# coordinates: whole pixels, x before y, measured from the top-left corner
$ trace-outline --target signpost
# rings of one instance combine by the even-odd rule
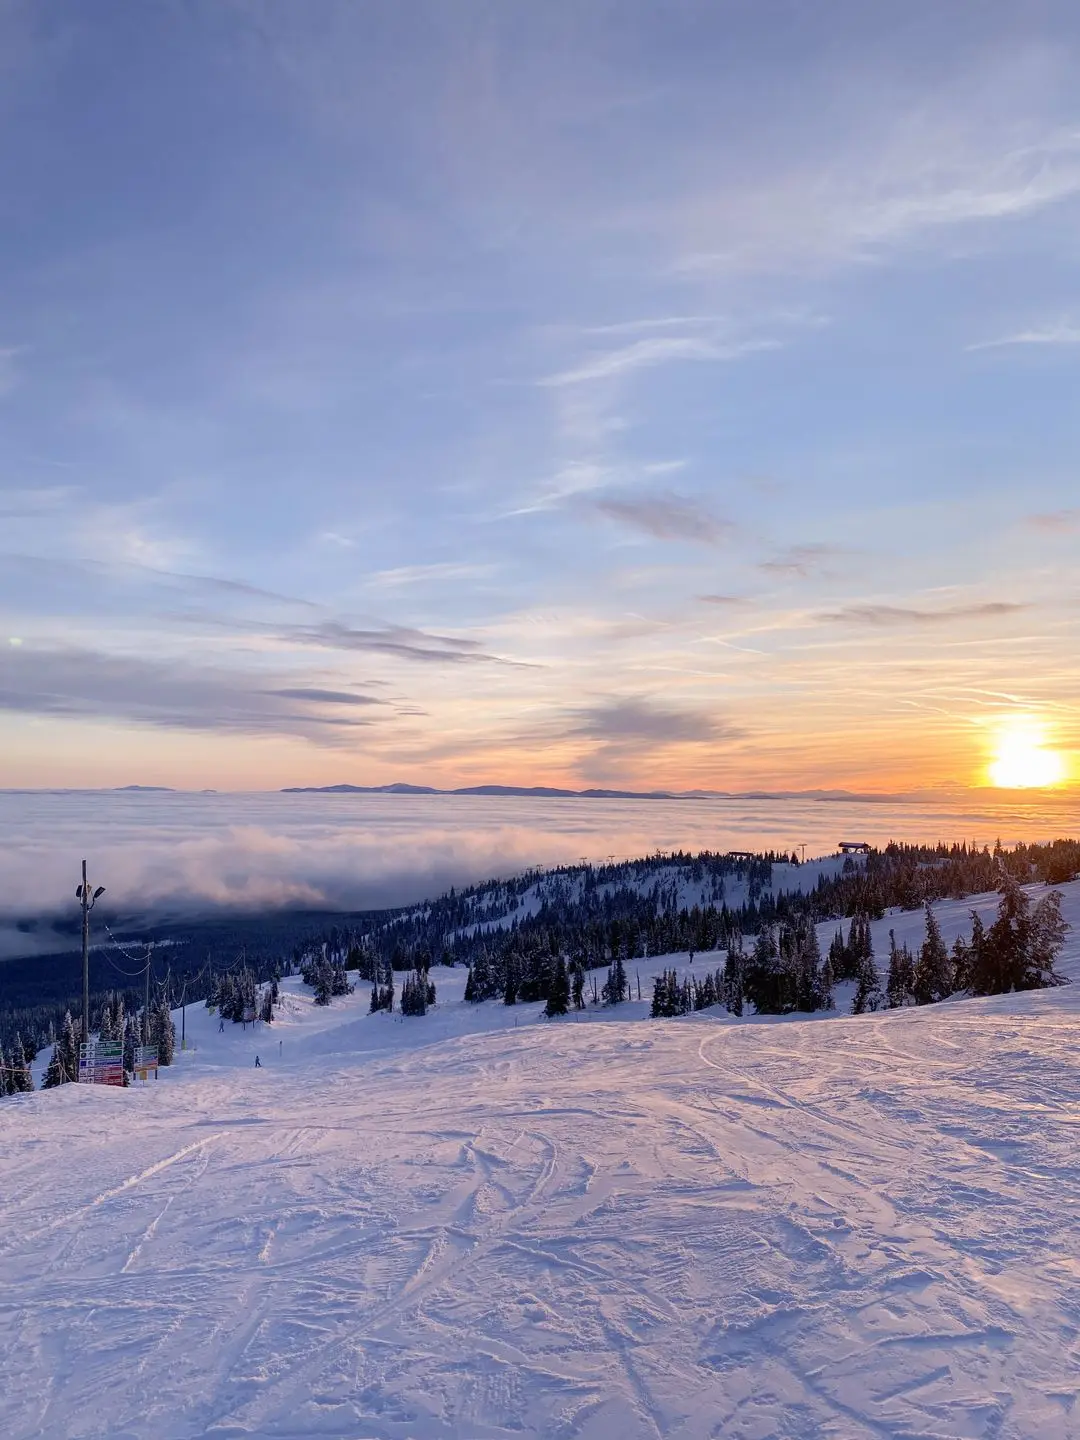
[[[136,1046],[134,1062],[134,1072],[137,1077],[146,1080],[152,1068],[156,1080],[158,1076],[159,1059],[157,1046]]]
[[[96,1040],[80,1046],[78,1082],[83,1083],[124,1086],[123,1057],[123,1042]]]

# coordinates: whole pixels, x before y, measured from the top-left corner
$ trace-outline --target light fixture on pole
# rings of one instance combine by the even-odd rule
[[[82,909],[82,951],[83,973],[82,1038],[82,1044],[88,1044],[90,1035],[88,956],[89,946],[89,914],[97,900],[105,891],[105,886],[100,886],[92,890],[87,881],[85,858],[82,862],[82,882],[76,889],[76,898],[80,900]]]

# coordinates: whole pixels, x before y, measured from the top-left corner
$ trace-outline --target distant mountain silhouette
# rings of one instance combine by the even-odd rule
[[[909,797],[889,794],[861,794],[839,790],[773,791],[753,791],[735,792],[702,790],[682,791],[655,790],[646,792],[602,788],[576,789],[541,786],[513,786],[489,784],[448,789],[397,782],[388,785],[370,786],[347,784],[284,787],[279,793],[443,795],[464,795],[499,797],[655,800],[698,800],[721,799],[756,800],[804,800],[860,802],[899,802]]]

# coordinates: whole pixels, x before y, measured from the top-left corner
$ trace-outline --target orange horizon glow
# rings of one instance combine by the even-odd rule
[[[995,788],[1014,790],[1049,789],[1061,787],[1069,778],[1066,757],[1053,747],[1047,725],[1035,717],[1019,716],[1002,721],[997,728],[994,744],[994,755],[987,769],[990,782]]]

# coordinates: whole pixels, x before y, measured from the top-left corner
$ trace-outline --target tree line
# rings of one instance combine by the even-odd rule
[[[785,886],[801,874],[795,856],[773,852],[752,856],[681,852],[616,864],[569,866],[455,890],[420,905],[312,929],[304,939],[274,951],[271,920],[261,916],[258,929],[267,951],[245,962],[244,1010],[254,990],[306,963],[311,965],[317,1000],[328,1003],[353,970],[372,984],[373,1003],[393,1005],[395,973],[426,974],[437,964],[467,964],[471,997],[548,1001],[559,957],[564,961],[572,1005],[577,984],[584,998],[586,974],[657,954],[722,951],[738,956],[743,1002],[800,1009],[838,980],[858,980],[857,1009],[879,1004],[863,941],[844,941],[821,962],[808,954],[807,926],[831,919],[849,919],[866,926],[890,908],[910,909],[995,889],[1006,875],[1019,883],[1062,883],[1080,872],[1080,842],[1071,839],[1011,849],[954,845],[889,845],[820,878],[807,892]],[[18,1007],[0,998],[1,1084],[19,1078],[40,1049],[61,1037],[78,989],[73,969],[66,1003]],[[976,929],[964,970],[954,966],[949,984],[981,994],[989,984],[1027,983],[998,942],[984,944]],[[170,957],[174,975],[188,981],[188,999],[223,998],[231,1013],[240,1007],[238,992],[223,996],[224,974],[178,944]],[[912,997],[944,993],[944,970],[930,983],[911,958],[911,976],[901,946],[894,992]],[[99,984],[91,993],[97,1010],[112,990]],[[281,935],[296,934],[300,921],[281,921]],[[122,991],[129,1010],[136,1007],[138,996]]]

